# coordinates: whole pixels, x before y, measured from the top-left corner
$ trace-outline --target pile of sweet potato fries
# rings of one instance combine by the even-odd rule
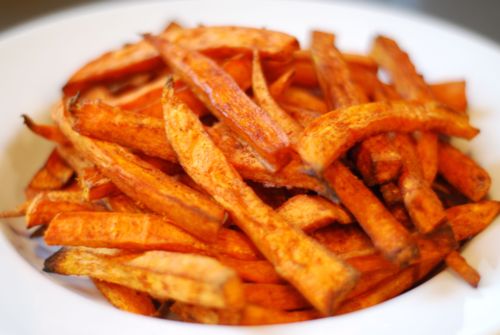
[[[488,172],[448,142],[450,137],[473,138],[480,132],[468,122],[465,81],[427,84],[395,40],[380,35],[374,39],[369,55],[343,53],[335,47],[335,35],[314,30],[309,48],[301,49],[296,38],[282,32],[242,27],[209,27],[185,28],[173,22],[157,35],[144,35],[142,40],[98,57],[78,70],[64,86],[61,100],[52,107],[53,124],[39,124],[24,115],[28,129],[56,145],[26,189],[26,202],[13,210],[2,212],[1,217],[25,216],[28,228],[37,227],[34,236],[43,236],[45,243],[63,247],[45,261],[44,271],[65,275],[89,276],[102,294],[117,308],[143,315],[176,317],[184,321],[217,324],[252,325],[301,321],[351,312],[375,305],[402,293],[431,276],[444,263],[474,287],[481,278],[459,253],[461,245],[487,227],[500,211],[500,202],[485,199],[491,183]],[[381,81],[379,71],[385,71],[390,82]]]

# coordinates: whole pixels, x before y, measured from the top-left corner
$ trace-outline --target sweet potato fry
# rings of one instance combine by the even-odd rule
[[[480,276],[478,272],[471,266],[467,262],[464,257],[460,255],[460,253],[456,251],[453,251],[447,255],[445,259],[447,267],[449,267],[460,276],[468,283],[473,287],[477,288],[480,280]]]
[[[343,204],[347,207],[370,237],[376,247],[390,260],[399,265],[404,266],[418,256],[418,250],[408,231],[401,225],[369,190],[364,187],[361,181],[357,178],[340,162],[336,162],[329,167],[325,172],[324,177],[332,186]]]
[[[316,70],[320,86],[323,92],[329,109],[333,110],[339,107],[350,106],[362,103],[367,102],[367,98],[361,90],[351,80],[349,69],[342,56],[338,50],[334,47],[334,35],[318,31],[313,31],[312,35],[311,54]]]
[[[177,154],[181,164],[189,175],[218,201],[230,213],[232,218],[245,232],[263,254],[275,267],[278,274],[289,281],[310,303],[324,314],[330,315],[350,289],[355,285],[357,278],[356,271],[301,232],[287,223],[274,211],[263,203],[253,191],[244,183],[242,179],[211,140],[196,116],[173,95],[172,89],[167,86],[164,92],[164,107],[166,131],[169,140]],[[283,240],[294,246],[292,253]]]
[[[362,275],[360,280],[353,290],[349,294],[346,300],[348,300],[358,296],[366,292],[375,287],[382,282],[388,278],[393,276],[399,272],[399,269],[390,268],[388,269],[383,269],[370,272],[366,273]]]
[[[292,67],[291,69],[285,72],[272,83],[269,87],[269,91],[271,95],[272,96],[276,99],[280,97],[284,91],[290,87],[292,83],[295,72],[295,71]]]
[[[27,115],[22,115],[25,125],[35,134],[50,141],[61,144],[67,143],[67,140],[57,127],[54,125],[48,125],[38,124],[34,121]]]
[[[489,201],[485,200],[477,203],[473,203],[452,207],[446,210],[448,220],[458,241],[464,240],[472,237],[476,235],[486,228],[495,218],[498,214],[500,210],[500,202],[496,201]]]
[[[476,202],[484,198],[487,194],[491,185],[491,179],[487,171],[481,167],[472,159],[448,143],[440,142],[439,145],[439,173],[453,186],[461,193],[470,199]]]
[[[200,99],[211,111],[215,115],[246,141],[263,159],[271,171],[277,171],[289,161],[290,157],[289,143],[287,135],[281,127],[271,118],[269,114],[257,106],[239,87],[231,77],[214,62],[208,58],[196,52],[183,48],[159,38],[149,37],[149,41],[160,51],[165,60],[174,70],[191,88]]]
[[[293,310],[309,308],[312,306],[300,295],[300,293],[290,285],[276,284],[265,284],[245,283],[244,288],[246,301],[257,306],[281,310]]]
[[[25,193],[28,199],[43,191],[58,190],[68,183],[74,173],[73,169],[67,165],[63,158],[59,154],[55,148],[50,154],[45,163],[32,178],[25,189]]]
[[[45,261],[44,271],[67,275],[88,276],[101,280],[125,286],[132,289],[145,292],[154,297],[162,300],[171,298],[184,302],[210,307],[236,309],[243,307],[244,299],[242,284],[235,273],[211,258],[190,254],[181,254],[162,251],[151,251],[143,253],[132,253],[118,256],[100,253],[85,248],[63,248]]]
[[[319,196],[298,195],[291,198],[278,208],[277,212],[288,222],[307,233],[326,226],[334,222],[342,224],[347,224],[352,223],[352,218],[346,210],[340,206]]]
[[[89,201],[97,200],[118,193],[119,191],[114,184],[97,169],[95,165],[84,159],[80,155],[74,147],[70,145],[61,145],[57,147],[57,151],[72,168],[76,171],[78,184],[82,191],[83,198]]]
[[[478,130],[470,125],[466,117],[457,114],[441,105],[434,103],[419,103],[403,101],[399,102],[377,102],[339,109],[324,115],[312,122],[304,131],[298,146],[298,150],[303,160],[319,173],[339,157],[358,141],[376,134],[389,131],[410,132],[417,130],[434,130],[447,135],[462,137],[470,139],[477,135]]]
[[[284,90],[278,100],[280,105],[287,106],[298,107],[298,108],[316,112],[316,113],[323,114],[328,111],[328,107],[324,101],[307,90],[299,87],[291,86]]]
[[[281,105],[283,109],[285,109],[289,115],[295,119],[303,128],[307,127],[309,124],[320,116],[322,114],[315,111],[314,111],[302,108],[291,105],[284,104],[282,103]]]
[[[336,314],[343,314],[366,308],[377,304],[387,300],[401,293],[410,288],[429,273],[440,261],[438,258],[437,260],[430,260],[420,264],[414,265],[405,269],[391,277],[388,278],[374,288],[345,302],[339,309]]]
[[[252,85],[254,97],[261,108],[265,110],[276,123],[283,129],[292,145],[296,144],[303,128],[276,103],[270,92],[261,66],[259,53],[256,49],[253,54],[252,71]]]
[[[26,210],[26,222],[28,229],[38,225],[48,224],[57,214],[66,212],[91,211],[105,211],[104,207],[98,204],[86,202],[83,198],[81,192],[75,191],[52,191],[40,193],[33,198]]]
[[[400,96],[406,99],[424,102],[432,101],[434,99],[431,88],[425,82],[423,78],[416,70],[407,53],[401,49],[397,43],[393,40],[384,36],[378,36],[374,41],[371,52],[372,56],[380,66],[388,71]],[[432,183],[437,172],[437,136],[429,132],[423,132],[417,142],[417,150],[421,159],[425,179]]]
[[[370,186],[377,184],[383,184],[396,179],[401,171],[401,157],[389,138],[385,133],[367,138],[359,146],[355,155],[356,166],[366,184]]]
[[[242,53],[228,59],[223,62],[221,66],[223,70],[227,72],[235,81],[244,92],[252,86],[252,61],[249,55]]]
[[[146,294],[129,288],[124,286],[96,279],[92,279],[93,282],[96,287],[101,293],[112,305],[121,310],[141,315],[152,316],[156,314],[156,309],[151,298]]]
[[[400,190],[398,186],[396,183],[390,182],[380,186],[380,191],[383,199],[386,204],[386,205],[391,206],[402,203],[403,202],[403,198]]]
[[[218,123],[213,126],[206,129],[211,138],[243,178],[262,183],[267,186],[276,187],[285,187],[290,188],[292,187],[312,190],[324,195],[328,193],[325,185],[315,178],[305,173],[303,164],[298,157],[294,157],[291,162],[276,173],[272,173],[262,164],[249,146],[249,145],[239,140],[238,136],[222,123]]]
[[[172,177],[168,176],[118,145],[91,139],[80,135],[72,129],[63,106],[61,104],[54,112],[54,117],[62,131],[83,156],[97,166],[102,173],[107,177],[124,193],[133,199],[143,204],[148,208],[172,220],[176,224],[204,240],[213,240],[216,236],[217,231],[225,220],[224,210],[216,203],[208,197],[190,188],[179,182]],[[68,108],[75,108],[74,104]]]
[[[137,203],[127,196],[123,194],[119,194],[110,196],[106,199],[107,203],[110,208],[112,212],[129,213],[142,213],[145,211],[140,207],[139,207]]]
[[[398,149],[403,161],[403,168],[402,173],[399,179],[399,185],[405,206],[416,228],[422,233],[428,233],[444,222],[446,218],[446,215],[442,204],[440,200],[429,184],[425,181],[417,153],[409,135],[401,134],[396,134],[393,142]]]
[[[468,104],[466,93],[466,83],[463,79],[462,81],[443,82],[441,83],[431,84],[430,88],[435,99],[440,102],[449,106],[455,110],[459,112],[466,113],[467,108]]]
[[[286,323],[304,321],[319,318],[320,316],[318,312],[312,309],[301,310],[297,311],[285,311],[261,307],[248,304],[238,313],[222,310],[175,302],[171,309],[182,321],[210,324],[235,325],[264,325]]]
[[[162,120],[150,117],[144,117],[136,113],[123,110],[117,107],[113,107],[102,102],[98,101],[87,101],[81,103],[77,107],[72,109],[73,125],[73,129],[86,136],[102,140],[116,143],[123,146],[136,149],[148,155],[161,158],[174,162],[176,161],[175,153],[166,139]],[[128,131],[121,131],[126,127]]]
[[[265,260],[242,260],[229,257],[221,256],[217,256],[217,259],[223,264],[233,269],[239,275],[241,279],[245,281],[258,283],[279,284],[283,284],[284,280],[276,273],[272,264]]]

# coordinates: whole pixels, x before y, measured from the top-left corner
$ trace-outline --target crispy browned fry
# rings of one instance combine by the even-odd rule
[[[397,43],[393,40],[384,36],[378,36],[374,41],[371,52],[372,56],[380,66],[388,71],[400,96],[406,99],[425,102],[433,100],[433,95],[431,90],[422,77],[416,70],[407,53],[401,49]],[[420,156],[422,168],[426,180],[432,183],[437,172],[437,160],[438,140],[436,135],[429,132],[424,132],[419,138],[417,142],[417,150]]]
[[[114,184],[97,169],[95,165],[84,159],[80,155],[74,147],[70,145],[61,145],[57,147],[57,151],[72,168],[76,171],[78,184],[81,189],[83,198],[89,201],[97,200],[118,193],[119,191]]]
[[[126,195],[122,194],[119,194],[110,196],[106,199],[108,205],[113,212],[132,213],[142,213],[144,212],[143,208],[139,207],[139,205]]]
[[[250,282],[260,283],[279,284],[283,284],[284,280],[276,273],[272,264],[265,260],[242,260],[234,258],[222,256],[217,256],[218,260],[223,264],[233,269],[239,275],[242,280]]]
[[[282,187],[292,188],[292,187],[312,190],[324,195],[328,194],[328,191],[323,183],[317,179],[305,173],[303,164],[298,157],[294,157],[290,163],[289,163],[279,171],[275,173],[271,173],[258,159],[249,146],[249,145],[239,140],[238,136],[222,123],[218,123],[213,126],[206,129],[212,140],[223,152],[227,158],[243,178],[262,183],[267,186]]]
[[[304,321],[319,318],[319,313],[312,309],[308,309],[296,311],[286,311],[268,308],[247,304],[239,313],[187,304],[177,302],[172,305],[171,309],[182,321],[210,324],[237,325],[264,325],[286,323]]]
[[[347,293],[356,283],[358,273],[342,261],[296,228],[290,225],[269,207],[264,204],[227,161],[223,154],[210,139],[198,118],[174,96],[171,88],[166,87],[164,94],[164,111],[167,136],[177,154],[181,164],[189,175],[218,201],[231,215],[233,220],[241,227],[263,254],[275,267],[278,274],[286,279],[306,297],[313,306],[326,315],[331,314]],[[288,248],[293,244],[293,252]]]
[[[289,222],[305,232],[309,232],[326,226],[334,222],[345,224],[352,223],[352,218],[346,210],[337,204],[318,196],[296,195],[288,200],[276,210],[287,222]]]
[[[263,72],[258,51],[256,49],[253,54],[252,73],[252,87],[254,96],[259,106],[267,112],[270,116],[284,131],[288,137],[291,144],[295,146],[303,129],[301,125],[299,124],[278,105],[272,96],[267,85],[266,79]]]
[[[310,308],[311,306],[300,294],[296,289],[289,285],[277,284],[246,283],[244,286],[246,301],[257,306],[281,310],[295,310],[299,309]]]
[[[87,159],[97,166],[102,173],[107,177],[124,193],[136,201],[140,202],[153,211],[165,216],[184,229],[204,240],[211,240],[215,239],[217,232],[225,219],[225,212],[218,204],[208,197],[188,187],[162,172],[130,152],[116,144],[95,140],[80,135],[72,129],[63,107],[61,104],[54,112],[54,117],[62,131],[68,138],[76,149]]]
[[[243,54],[239,54],[224,61],[221,66],[223,70],[227,72],[235,81],[244,92],[252,86],[252,61],[249,55]]]
[[[73,129],[83,135],[102,140],[113,142],[123,146],[136,149],[148,155],[164,159],[175,162],[176,158],[175,153],[166,139],[162,120],[150,117],[144,117],[136,113],[123,110],[118,107],[113,107],[98,100],[83,102],[72,109],[73,123]],[[126,127],[128,131],[121,131]]]
[[[446,210],[447,217],[457,240],[459,241],[470,238],[481,232],[483,230],[493,221],[500,211],[500,202],[496,201],[485,201],[487,200],[476,203],[473,203],[452,207]]]
[[[257,106],[239,87],[233,79],[214,62],[208,58],[194,51],[186,49],[160,38],[149,37],[149,41],[160,51],[165,60],[174,71],[182,78],[213,113],[246,141],[263,159],[270,170],[276,171],[290,161],[290,153],[288,137],[284,131],[271,117],[268,113]]]
[[[25,125],[34,133],[41,137],[53,142],[60,143],[60,144],[67,143],[67,140],[57,127],[54,125],[48,125],[38,124],[32,120],[28,115],[22,115]]]
[[[269,86],[269,91],[270,93],[275,99],[280,97],[284,91],[290,87],[292,83],[295,72],[296,71],[292,68],[285,72],[279,77],[270,85]]]
[[[364,187],[362,182],[351,173],[348,168],[339,162],[335,162],[325,171],[324,176],[327,181],[331,184],[341,201],[349,210],[353,214],[364,230],[370,237],[374,244],[385,256],[396,264],[403,266],[407,264],[418,256],[418,250],[408,231],[400,224],[374,195],[369,190]]]
[[[462,137],[469,139],[473,138],[480,131],[470,125],[466,116],[460,115],[436,103],[421,103],[402,101],[396,102],[377,102],[339,109],[326,114],[312,122],[304,131],[298,146],[298,150],[303,160],[319,173],[339,157],[357,142],[375,134],[392,131],[405,132],[411,132],[417,130],[433,130],[448,135]]]
[[[315,112],[321,114],[328,112],[328,108],[323,100],[316,96],[308,90],[295,86],[291,86],[284,90],[278,100],[281,105],[295,107]]]
[[[50,154],[42,167],[34,175],[25,189],[25,193],[28,199],[43,191],[58,190],[68,183],[74,173],[73,169],[71,168],[59,154],[55,148]]]
[[[348,67],[339,51],[334,47],[334,35],[328,33],[317,31],[313,31],[312,35],[311,54],[316,70],[320,86],[323,92],[329,109],[333,110],[340,107],[350,106],[362,103],[367,102],[367,98],[357,85],[352,82]]]
[[[52,191],[40,193],[33,198],[26,210],[26,223],[28,228],[49,223],[57,214],[67,212],[90,211],[103,211],[104,207],[98,204],[86,202],[83,198],[81,192],[77,191]]]
[[[378,285],[364,293],[346,301],[339,309],[336,314],[343,314],[366,308],[377,304],[387,300],[401,293],[410,288],[414,285],[426,275],[439,263],[440,259],[431,260],[409,267],[394,275],[388,278]]]
[[[93,282],[96,287],[101,293],[112,305],[121,310],[141,315],[152,316],[156,314],[156,309],[150,296],[146,294],[129,288],[124,286],[96,279],[92,279]]]
[[[477,288],[480,280],[480,275],[472,266],[468,264],[464,257],[460,255],[459,251],[453,251],[447,255],[445,259],[446,265],[454,271],[473,287]]]
[[[145,292],[157,299],[174,299],[184,302],[197,304],[209,307],[236,309],[243,307],[244,301],[244,295],[242,285],[235,272],[208,257],[191,254],[184,254],[161,251],[152,251],[141,253],[127,253],[123,255],[115,255],[84,248],[63,248],[45,261],[44,271],[68,275],[86,276],[125,286],[132,289]]]
[[[356,166],[366,184],[370,186],[377,184],[383,184],[396,179],[401,171],[401,157],[389,138],[387,134],[382,134],[367,138],[359,146],[355,156]]]
[[[487,194],[491,185],[491,179],[487,171],[480,166],[472,159],[448,143],[440,142],[439,145],[439,173],[453,186],[461,193],[470,199],[476,202],[484,198]]]
[[[441,83],[431,84],[430,87],[433,95],[436,100],[447,105],[451,107],[456,111],[465,113],[468,105],[466,93],[466,82],[463,80],[459,81],[443,82]]]
[[[421,233],[428,233],[444,222],[446,218],[446,215],[442,204],[438,197],[424,178],[423,174],[417,153],[409,135],[401,134],[396,134],[393,142],[398,149],[403,161],[403,169],[399,181],[399,185],[405,206],[411,218],[413,223]]]
[[[350,225],[333,225],[314,231],[310,235],[323,245],[332,251],[336,254],[343,255],[346,257],[350,257],[362,256],[368,254],[374,254],[376,251],[370,239],[362,229],[357,225],[354,224]]]

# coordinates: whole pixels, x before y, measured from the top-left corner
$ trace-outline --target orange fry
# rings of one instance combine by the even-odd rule
[[[477,202],[486,196],[491,186],[491,179],[487,171],[480,166],[472,159],[448,143],[440,142],[439,145],[439,173],[452,185],[461,193],[473,201]]]
[[[257,106],[239,87],[231,77],[214,62],[208,58],[194,51],[183,48],[159,38],[149,37],[149,39],[160,51],[165,60],[174,70],[191,88],[215,115],[246,141],[265,161],[271,171],[276,171],[289,162],[289,144],[287,135],[271,117],[268,113]]]
[[[223,264],[233,269],[239,275],[241,279],[245,281],[258,283],[279,284],[283,284],[284,280],[276,273],[272,264],[265,260],[242,260],[229,257],[217,256],[218,260]]]
[[[374,195],[367,189],[363,185],[361,181],[357,178],[340,162],[336,162],[329,167],[325,172],[324,177],[332,186],[343,204],[347,207],[370,237],[376,247],[390,260],[399,265],[404,266],[418,256],[418,250],[408,231],[400,224]]]
[[[401,157],[389,138],[387,134],[373,136],[368,138],[361,143],[358,148],[355,156],[356,166],[358,170],[361,174],[365,182],[368,186],[372,186],[376,184],[383,184],[396,179],[401,171]]]
[[[152,316],[156,314],[156,309],[150,296],[146,294],[117,284],[111,283],[96,279],[92,279],[93,282],[96,287],[109,302],[118,309],[137,314]]]
[[[419,231],[425,234],[430,232],[445,221],[446,215],[442,204],[440,200],[429,184],[425,181],[417,153],[415,149],[414,145],[408,135],[400,134],[395,134],[394,143],[400,152],[403,162],[403,168],[402,173],[399,179],[399,184],[405,206],[414,224]]]
[[[292,83],[295,72],[293,68],[285,72],[279,77],[270,85],[269,86],[269,91],[270,93],[275,99],[280,97],[284,91],[290,87]]]
[[[141,253],[130,253],[113,255],[113,252],[99,252],[99,249],[95,250],[82,248],[63,248],[46,260],[44,271],[67,275],[86,276],[125,286],[132,289],[145,292],[155,298],[163,300],[172,298],[184,302],[197,304],[209,307],[235,309],[243,308],[244,298],[242,284],[235,273],[211,258],[192,254],[184,254],[161,251],[152,251]]]
[[[440,102],[449,106],[455,110],[459,112],[466,113],[467,108],[468,104],[466,93],[466,82],[462,80],[462,81],[443,82],[441,83],[431,84],[430,86],[432,93],[436,100]]]
[[[285,220],[305,232],[309,232],[326,226],[334,222],[345,224],[352,223],[352,219],[349,213],[339,205],[318,196],[298,195],[291,198],[278,208],[277,211]]]
[[[262,68],[258,51],[255,50],[253,55],[252,76],[252,85],[254,97],[261,108],[265,110],[270,116],[284,131],[288,137],[290,142],[292,145],[296,144],[299,137],[302,131],[302,127],[276,103],[269,90]]]
[[[471,266],[467,262],[464,257],[460,255],[460,253],[456,251],[453,251],[447,255],[445,259],[446,265],[454,271],[473,287],[477,288],[480,280],[480,276],[478,272]]]
[[[162,172],[118,145],[91,139],[80,135],[72,129],[64,108],[61,104],[54,112],[54,117],[62,131],[83,156],[97,166],[102,173],[107,177],[124,193],[153,211],[165,216],[184,229],[205,240],[213,240],[216,236],[217,232],[225,219],[224,210],[208,197],[188,187]],[[72,105],[68,108],[78,108],[78,106]]]
[[[252,304],[263,307],[281,310],[295,310],[299,309],[310,308],[311,306],[300,294],[296,289],[289,285],[277,284],[264,284],[246,283],[244,286],[246,301]]]
[[[73,129],[83,135],[101,140],[113,142],[123,146],[136,149],[148,155],[168,160],[174,162],[176,161],[175,153],[166,139],[162,120],[156,118],[144,117],[136,113],[123,110],[117,107],[113,107],[97,100],[83,102],[76,108],[72,109],[73,125]],[[128,131],[122,131],[125,127]]]
[[[295,86],[291,86],[284,90],[278,100],[278,101],[286,110],[288,105],[289,106],[307,110],[320,114],[324,114],[328,111],[328,107],[324,101],[309,91],[305,89]]]
[[[367,102],[367,98],[359,88],[351,81],[349,69],[342,56],[338,50],[334,47],[334,35],[318,31],[313,31],[312,35],[311,54],[316,70],[320,86],[324,94],[329,109],[333,110],[339,107],[350,106],[365,102]]]
[[[166,87],[164,94],[164,107],[166,131],[169,140],[177,154],[181,164],[189,175],[208,192],[230,213],[232,218],[246,233],[262,253],[275,267],[278,274],[289,281],[315,307],[324,314],[330,315],[357,281],[357,272],[297,229],[291,226],[269,207],[264,204],[227,161],[223,154],[210,139],[198,118],[183,104],[175,98],[171,88]],[[284,242],[294,246],[292,252]]]
[[[22,115],[25,125],[35,134],[50,141],[61,144],[67,143],[67,140],[57,127],[54,125],[46,125],[38,124],[34,121],[27,115]]]
[[[473,138],[479,131],[469,124],[467,117],[457,114],[441,105],[434,103],[419,103],[403,101],[399,102],[377,102],[339,109],[324,115],[312,122],[304,131],[298,146],[298,150],[303,160],[319,173],[344,153],[357,142],[372,135],[384,132],[396,131],[401,132],[411,132],[417,130],[434,130],[447,135],[462,137],[469,139]]]
[[[458,241],[464,240],[472,237],[479,233],[483,230],[493,221],[500,211],[500,202],[496,201],[489,201],[485,200],[477,203],[473,203],[452,207],[446,210],[448,220]]]

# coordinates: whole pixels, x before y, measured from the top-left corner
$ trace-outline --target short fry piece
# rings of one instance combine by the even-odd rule
[[[263,307],[281,310],[294,310],[308,308],[312,306],[301,296],[299,292],[290,285],[274,284],[262,284],[246,283],[244,286],[246,301],[252,304]]]
[[[491,185],[491,179],[487,171],[481,167],[472,159],[458,150],[448,143],[440,142],[439,145],[439,173],[452,185],[461,193],[473,201],[477,202],[484,198],[487,194]]]
[[[129,288],[124,286],[95,279],[93,279],[93,282],[96,287],[109,302],[118,309],[137,314],[149,316],[155,315],[156,311],[151,298],[146,294]]]
[[[238,309],[244,305],[244,298],[242,284],[234,272],[211,258],[192,254],[181,254],[163,251],[151,251],[143,253],[133,253],[121,255],[111,255],[83,248],[63,248],[46,260],[44,271],[67,275],[88,276],[105,281],[121,285],[137,290],[145,292],[158,299],[174,299],[184,302],[198,304],[203,306],[219,308]]]
[[[480,276],[478,272],[471,266],[467,262],[464,257],[460,255],[460,253],[456,251],[453,251],[447,255],[445,259],[446,265],[454,271],[473,287],[477,288],[480,280]]]
[[[356,283],[358,273],[296,228],[291,226],[269,207],[265,205],[243,180],[211,140],[197,117],[173,95],[172,88],[167,86],[164,92],[164,107],[166,131],[169,140],[177,154],[181,164],[189,175],[231,213],[232,218],[247,234],[263,254],[275,266],[277,273],[295,286],[318,310],[327,315],[331,314],[347,293]],[[283,241],[293,246],[293,252]]]
[[[496,201],[490,201],[486,200],[477,203],[473,203],[452,207],[446,210],[447,218],[453,230],[455,236],[458,241],[464,240],[475,236],[483,230],[493,221],[500,211],[500,202]]]
[[[349,171],[349,169],[339,162],[334,162],[325,172],[324,177],[330,183],[342,202],[356,218],[365,231],[370,237],[376,247],[390,260],[399,265],[404,266],[418,256],[418,250],[408,231],[398,222],[384,206],[364,185],[360,180]]]
[[[171,68],[182,78],[213,113],[246,141],[268,163],[270,170],[276,171],[289,161],[289,143],[287,135],[281,127],[273,120],[269,114],[257,106],[240,88],[235,81],[212,60],[194,51],[186,49],[159,38],[149,37],[150,42],[158,49]]]
[[[306,232],[310,232],[335,222],[343,224],[347,224],[352,223],[352,219],[348,212],[340,206],[319,196],[298,195],[291,198],[278,208],[277,211],[284,219],[298,228]]]
[[[447,135],[462,137],[469,139],[473,138],[479,131],[469,124],[467,117],[457,114],[441,105],[434,103],[421,103],[401,101],[399,102],[377,102],[339,109],[326,114],[312,122],[304,131],[298,146],[298,151],[305,162],[311,165],[316,172],[320,173],[329,165],[337,159],[353,145],[360,140],[379,133],[392,131],[403,132],[411,132],[417,130],[434,130]]]

